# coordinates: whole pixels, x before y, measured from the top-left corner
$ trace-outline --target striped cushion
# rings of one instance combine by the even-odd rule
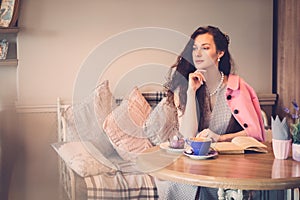
[[[128,97],[123,100],[120,106],[115,109],[108,115],[103,124],[103,128],[117,151],[121,157],[125,160],[131,160],[133,159],[138,155],[136,154],[142,152],[152,146],[151,142],[144,136],[143,125],[151,111],[151,107],[143,96],[140,92],[136,86],[133,90]]]

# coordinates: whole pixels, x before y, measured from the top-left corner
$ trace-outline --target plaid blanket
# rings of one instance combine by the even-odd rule
[[[166,98],[167,93],[162,91],[157,91],[155,92],[143,92],[142,94],[145,98],[146,100],[152,108],[156,106],[165,96]],[[121,103],[123,99],[122,98],[118,98],[117,100],[116,98],[116,104],[119,105],[121,104],[119,103]]]
[[[148,92],[142,93],[142,94],[150,105],[151,107],[155,107],[162,99],[162,98],[166,97],[167,92],[166,94],[166,92],[162,92],[158,91],[159,92]]]
[[[158,195],[154,180],[152,177],[146,174],[136,173],[135,174],[131,173],[125,173],[120,171],[116,171],[116,173],[107,173],[94,176],[87,177],[84,179],[87,186],[87,200],[111,200],[136,199],[151,200],[158,199]]]

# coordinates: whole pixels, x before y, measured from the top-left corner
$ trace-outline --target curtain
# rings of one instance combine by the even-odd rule
[[[281,116],[285,116],[282,110],[283,107],[287,107],[293,110],[291,102],[292,100],[296,100],[300,104],[300,42],[300,0],[278,0],[278,30],[277,63],[277,86],[278,100],[277,113]]]

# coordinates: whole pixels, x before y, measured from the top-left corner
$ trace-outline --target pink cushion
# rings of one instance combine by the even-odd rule
[[[129,95],[127,99],[125,98],[122,102],[120,106],[115,109],[108,115],[103,124],[103,128],[114,146],[121,157],[126,160],[131,160],[133,159],[138,155],[136,154],[142,152],[153,145],[151,143],[144,134],[142,127],[149,114],[151,111],[151,107],[136,86]]]

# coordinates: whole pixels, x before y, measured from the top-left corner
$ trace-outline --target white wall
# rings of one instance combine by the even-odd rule
[[[108,1],[90,0],[86,2],[75,0],[54,1],[42,0],[26,0],[22,4],[19,22],[21,29],[18,40],[19,45],[18,88],[18,105],[35,105],[54,104],[57,96],[70,102],[77,74],[85,60],[96,47],[110,37],[135,28],[150,27],[160,27],[174,30],[189,36],[198,26],[211,24],[219,27],[231,37],[231,52],[238,66],[238,73],[242,76],[255,88],[258,93],[271,93],[272,41],[272,0],[254,0],[250,1],[244,0],[213,0],[209,1],[199,0],[182,1],[178,0],[154,0],[150,1],[130,0],[125,1],[117,0]],[[104,78],[111,80],[111,87],[115,87],[118,81],[129,71],[140,65],[151,63],[157,63],[164,66],[159,73],[140,73],[140,79],[153,77],[154,81],[164,83],[166,68],[175,62],[175,55],[169,52],[160,51],[156,50],[145,51],[134,51],[114,59],[110,67]],[[89,69],[91,74],[100,72],[104,66]],[[125,43],[121,42],[114,47],[117,49],[124,47]],[[117,89],[126,92],[129,88]],[[154,41],[157,39],[150,36],[149,40]],[[118,96],[122,94],[116,90]],[[172,41],[176,43],[180,41]]]

